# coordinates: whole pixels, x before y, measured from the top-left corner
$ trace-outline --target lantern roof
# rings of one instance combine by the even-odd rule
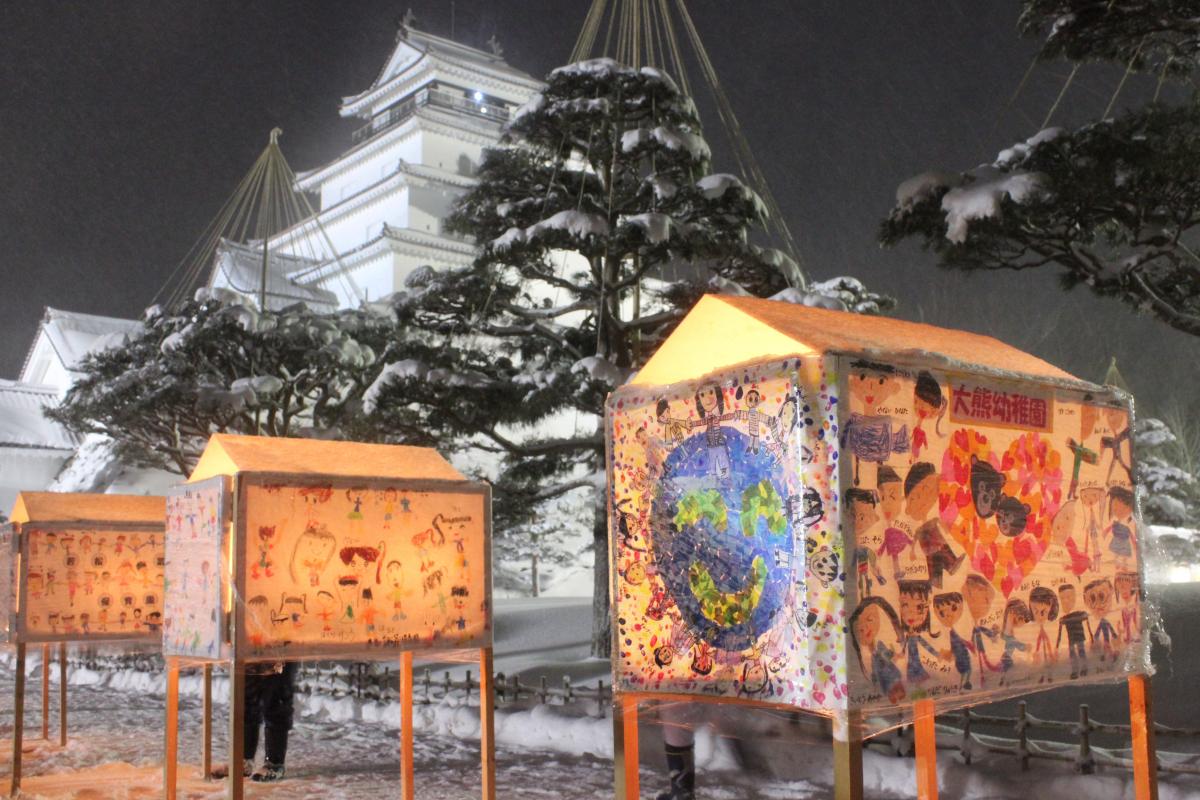
[[[12,522],[24,524],[31,523],[69,523],[92,524],[117,523],[125,525],[138,524],[163,526],[165,519],[165,498],[161,496],[46,492],[26,492],[18,493],[11,515]]]
[[[1090,390],[1102,390],[1037,357],[989,336],[886,317],[856,314],[752,297],[705,295],[629,383],[638,386],[661,385],[696,378],[721,369],[763,359],[828,353],[855,356],[882,361],[915,361],[949,369],[960,369],[1069,385]]]
[[[433,448],[294,438],[213,434],[188,482],[194,482],[218,475],[234,475],[240,473],[264,473],[318,477],[347,477],[358,478],[466,480],[464,476]]]

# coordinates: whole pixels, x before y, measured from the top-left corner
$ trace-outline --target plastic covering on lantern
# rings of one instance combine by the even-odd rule
[[[610,396],[606,409],[613,620],[613,680],[617,694],[657,701],[666,727],[690,727],[689,719],[726,720],[729,736],[769,724],[773,716],[799,710],[828,718],[805,729],[843,739],[848,721],[865,737],[910,722],[917,702],[942,712],[1070,684],[1114,682],[1151,672],[1149,640],[1158,612],[1144,596],[1146,560],[1132,476],[1132,403],[1120,391],[1076,379],[1051,365],[988,337],[903,322],[750,299],[708,296],[698,304],[637,376]],[[698,702],[756,706],[769,712],[752,723],[744,710],[692,708]]]

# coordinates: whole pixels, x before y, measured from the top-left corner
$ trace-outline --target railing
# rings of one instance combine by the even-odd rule
[[[981,752],[1012,755],[1022,770],[1028,770],[1031,759],[1055,760],[1074,763],[1077,772],[1091,775],[1098,765],[1131,770],[1133,762],[1127,748],[1101,748],[1091,743],[1093,732],[1131,737],[1131,725],[1099,722],[1091,719],[1088,704],[1080,704],[1077,722],[1043,719],[1028,713],[1025,701],[1018,701],[1015,717],[981,714],[969,709],[939,715],[939,748],[957,751],[967,765]],[[346,662],[304,662],[297,673],[298,692],[385,702],[399,700],[398,671],[380,663]],[[600,679],[593,685],[575,684],[565,675],[560,685],[552,685],[544,675],[536,685],[522,682],[519,677],[496,673],[493,683],[496,701],[501,704],[517,704],[524,700],[542,704],[594,703],[595,716],[604,716],[610,708],[613,690]],[[468,700],[481,686],[468,669],[463,680],[452,680],[449,670],[437,679],[428,668],[414,682],[414,699],[428,705],[458,692]],[[163,660],[157,654],[97,655],[86,652],[70,655],[69,665],[97,670],[131,669],[143,672],[162,672]],[[902,756],[914,755],[911,727],[904,726],[869,739],[866,745]],[[1200,753],[1177,753],[1158,749],[1158,769],[1166,773],[1200,774]],[[1200,729],[1172,727],[1155,723],[1155,736],[1179,739],[1200,739]],[[1074,743],[1029,738],[1031,730],[1057,731],[1078,738]],[[979,726],[1013,732],[1011,737],[980,733],[973,729]]]
[[[479,117],[494,120],[500,123],[507,122],[510,114],[507,106],[481,101],[437,89],[422,89],[411,97],[389,108],[372,118],[369,122],[352,133],[352,143],[356,144],[365,141],[410,117],[416,109],[427,105],[466,112]]]
[[[297,675],[297,690],[304,694],[325,694],[335,697],[351,697],[382,702],[399,700],[397,672],[390,667],[372,669],[370,664],[362,663],[347,664],[343,663],[307,662],[301,665]],[[518,675],[507,676],[502,672],[497,672],[493,682],[497,703],[517,703],[524,697],[542,704],[552,703],[595,702],[597,715],[605,714],[612,698],[611,687],[598,679],[594,685],[575,684],[565,675],[560,686],[551,686],[546,677],[541,676],[537,685],[522,683]],[[468,698],[479,691],[479,682],[472,677],[472,670],[466,670],[464,680],[451,680],[451,671],[445,671],[440,679],[434,677],[431,670],[425,669],[422,675],[414,679],[414,699],[425,704],[436,702],[455,692],[461,692]]]
[[[1093,774],[1098,765],[1132,770],[1133,760],[1127,748],[1103,748],[1091,744],[1091,733],[1105,733],[1131,737],[1131,725],[1097,722],[1090,718],[1088,704],[1080,704],[1078,722],[1042,719],[1027,712],[1026,701],[1018,701],[1016,717],[979,714],[969,709],[940,715],[938,748],[956,750],[964,763],[970,764],[974,756],[982,752],[1013,755],[1022,770],[1028,770],[1031,758],[1072,762],[1080,774]],[[1163,772],[1200,775],[1200,753],[1188,754],[1158,750],[1158,769]],[[868,743],[902,756],[913,755],[913,744],[910,729],[906,726],[873,739]],[[1186,739],[1200,737],[1200,729],[1177,728],[1155,723],[1155,736]],[[1029,731],[1038,729],[1066,733],[1077,737],[1077,743],[1030,739]],[[1012,730],[1015,735],[1011,738],[972,731],[973,725]],[[947,744],[947,739],[957,739],[957,744]]]

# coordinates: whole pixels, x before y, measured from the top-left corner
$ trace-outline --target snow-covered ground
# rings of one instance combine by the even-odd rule
[[[40,739],[37,655],[29,659],[30,676],[26,716],[23,797],[62,800],[161,797],[163,678],[153,673],[73,671],[70,680],[70,744],[64,749]],[[278,785],[251,785],[248,797],[279,800],[353,800],[393,795],[397,791],[399,710],[396,704],[314,696],[298,698],[298,721],[292,737],[288,780]],[[788,714],[726,708],[714,713],[698,738],[701,796],[721,800],[760,798],[823,799],[831,795],[832,767],[828,733],[820,723],[795,725]],[[499,797],[604,798],[612,796],[611,721],[598,715],[594,700],[569,707],[502,703],[497,711],[497,784]],[[500,601],[497,610],[497,667],[535,683],[537,675],[570,675],[576,680],[607,679],[607,663],[585,658],[590,608],[586,601],[523,601]],[[1029,772],[1020,772],[1011,756],[985,755],[964,767],[948,749],[939,759],[939,781],[944,798],[1038,798],[1064,795],[1109,800],[1133,797],[1130,773],[1112,768],[1091,776],[1077,776],[1068,763],[1033,761]],[[460,695],[414,709],[416,796],[451,800],[479,796],[478,710]],[[198,679],[185,676],[181,686],[181,797],[208,800],[223,796],[221,783],[204,781],[198,774],[200,727]],[[915,796],[914,761],[871,749],[863,757],[867,796],[890,799]],[[645,714],[642,732],[642,793],[650,797],[662,784],[661,737],[652,714]],[[11,759],[12,705],[0,702],[0,780],[7,782]],[[1159,795],[1165,800],[1200,796],[1200,778],[1165,778]],[[215,747],[218,759],[225,758],[224,684],[218,680]],[[7,654],[0,661],[0,697],[12,698],[12,660]],[[1172,716],[1194,716],[1194,705],[1182,713],[1160,697],[1160,706]],[[1079,703],[1070,690],[1060,690],[1064,704]],[[1181,672],[1193,666],[1175,661]],[[1120,686],[1106,689],[1120,696]]]

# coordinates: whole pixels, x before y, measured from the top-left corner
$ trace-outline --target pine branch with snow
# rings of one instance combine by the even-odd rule
[[[368,310],[319,314],[299,305],[278,311],[260,312],[231,292],[200,290],[194,299],[169,312],[157,307],[146,311],[141,330],[119,346],[90,355],[80,366],[81,375],[60,406],[46,414],[79,434],[102,434],[112,439],[115,453],[124,463],[189,474],[210,435],[216,431],[277,436],[321,435],[366,439],[378,438],[362,420],[361,397],[381,366],[375,356],[393,336],[394,315]]]
[[[1200,336],[1200,262],[1194,242],[1200,230],[1200,105],[1191,103],[1175,108],[1155,105],[1073,130],[1049,129],[1001,152],[991,163],[960,173],[932,172],[917,176],[898,187],[895,206],[881,227],[880,240],[886,247],[914,237],[936,253],[941,267],[971,271],[1058,268],[1064,289],[1083,284],[1100,296],[1114,297],[1184,332]]]

